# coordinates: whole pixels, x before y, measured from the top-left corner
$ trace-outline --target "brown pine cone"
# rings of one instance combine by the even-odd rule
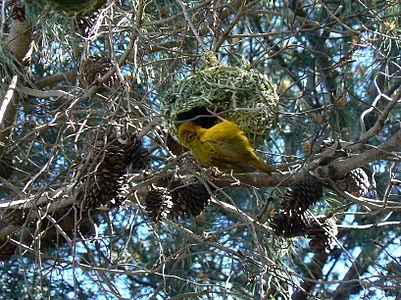
[[[9,242],[4,241],[0,240],[0,260],[8,260],[15,252],[17,248],[17,247]]]
[[[14,169],[13,170],[13,165],[11,155],[6,153],[4,153],[0,158],[0,176],[7,180],[11,177]]]
[[[335,181],[338,186],[341,190],[346,191],[357,197],[363,196],[368,192],[370,185],[368,177],[365,171],[361,168],[358,168],[351,171],[343,178]]]
[[[269,223],[270,226],[274,231],[277,235],[287,238],[298,236],[302,236],[306,234],[307,227],[308,221],[303,215],[293,214],[291,215],[285,212],[281,212],[274,215],[273,219]]]
[[[338,233],[337,226],[335,222],[332,218],[328,218],[324,216],[316,218],[318,219],[311,221],[308,226],[307,231],[307,235],[310,240],[309,244],[311,248],[315,253],[319,253],[324,252],[329,253],[335,247],[336,243],[336,237]]]
[[[174,204],[172,210],[176,216],[181,215],[196,216],[203,212],[209,204],[211,195],[208,190],[203,183],[198,182],[196,183],[190,183],[186,184],[180,181],[173,182],[173,187],[175,187],[171,189],[172,200]]]
[[[173,206],[172,198],[168,189],[163,187],[152,186],[151,190],[147,193],[145,200],[145,209],[148,216],[151,220],[158,223],[159,221],[164,219],[168,217]]]
[[[118,196],[122,187],[123,175],[125,174],[127,165],[127,145],[120,142],[113,134],[109,134],[103,129],[98,129],[88,133],[84,150],[83,168],[86,168],[86,175],[83,177],[82,188],[77,197],[81,205],[80,207],[87,211],[90,208],[95,209],[103,205],[115,206],[120,204],[122,200]]]
[[[286,213],[291,214],[298,214],[300,215],[308,209],[312,205],[319,201],[323,195],[323,183],[318,179],[312,176],[308,175],[297,180],[292,184],[290,186],[284,198],[283,208]]]
[[[81,86],[86,87],[90,86],[95,83],[96,85],[96,80],[100,79],[103,76],[114,66],[111,61],[108,57],[102,56],[90,56],[83,61],[81,67],[78,77]],[[118,82],[117,74],[113,74],[108,81],[103,83],[106,86],[111,87]]]

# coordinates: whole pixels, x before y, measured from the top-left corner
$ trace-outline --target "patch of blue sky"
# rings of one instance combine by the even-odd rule
[[[303,261],[306,265],[307,264],[311,263],[313,258],[314,258],[315,255],[314,254],[310,252],[311,253],[308,253],[304,256]]]
[[[333,276],[335,273],[336,279],[331,276],[328,277],[328,280],[342,280],[347,273],[349,269],[353,267],[353,263],[352,263],[358,256],[361,253],[362,249],[361,247],[355,247],[355,248],[351,250],[347,253],[342,253],[341,257],[343,258],[338,260],[333,260],[333,262],[329,264],[326,264],[323,269],[323,274],[327,274],[329,271]],[[332,284],[327,286],[330,290],[334,290],[338,285],[339,284]]]
[[[352,213],[356,213],[359,209],[360,208],[356,205],[351,205],[353,206],[349,207],[347,211],[350,214],[345,215],[342,222],[343,225],[349,225],[354,223],[355,219],[355,215]]]
[[[281,136],[279,132],[272,130],[269,135],[272,142],[272,147],[270,151],[274,154],[285,153],[285,142],[283,138]],[[282,162],[283,161],[283,157],[279,155],[272,155],[270,158],[273,162],[278,163]],[[266,150],[269,149],[266,144],[262,148]]]
[[[385,250],[387,251],[383,251],[379,257],[379,261],[384,261],[382,260],[388,261],[392,261],[398,264],[401,264],[401,239],[398,234],[397,232],[388,232],[388,239],[393,241],[392,242],[392,243],[387,246]]]
[[[349,299],[352,300],[359,300],[363,299],[376,300],[396,300],[396,297],[390,296],[387,295],[383,290],[374,288],[369,288],[371,289],[366,289],[358,294],[359,295],[351,295]],[[368,292],[371,291],[373,292]]]
[[[387,173],[388,163],[384,161],[376,161],[368,165],[370,165],[371,166],[375,172],[380,174]]]

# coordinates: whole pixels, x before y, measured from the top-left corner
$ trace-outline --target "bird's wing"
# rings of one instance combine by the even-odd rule
[[[204,142],[209,144],[217,152],[223,157],[226,157],[228,161],[229,160],[238,159],[238,157],[249,155],[249,151],[246,147],[246,146],[242,144],[236,139],[232,139],[226,138],[223,140],[218,140],[210,138],[204,140]]]
[[[248,157],[250,154],[252,157],[253,150],[247,142],[246,136],[244,134],[234,122],[228,121],[224,121],[219,123],[203,132],[200,138],[201,142],[209,144],[221,157],[232,161],[237,160],[241,157]]]

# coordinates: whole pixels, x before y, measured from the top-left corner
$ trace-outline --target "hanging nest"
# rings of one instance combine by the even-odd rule
[[[267,136],[271,128],[275,125],[279,100],[275,86],[269,78],[259,73],[235,67],[218,65],[200,71],[175,83],[163,96],[160,110],[165,117],[166,126],[173,138],[177,140],[177,131],[180,121],[189,120],[205,128],[211,128],[218,120],[213,113],[217,114],[223,118],[237,123],[242,131],[244,131],[253,146],[258,146]]]
[[[27,3],[36,3],[42,5],[48,5],[51,9],[55,11],[60,12],[68,16],[81,15],[87,15],[98,9],[106,3],[106,0],[89,0],[85,1],[79,0],[68,0],[70,1],[62,0],[26,0]]]

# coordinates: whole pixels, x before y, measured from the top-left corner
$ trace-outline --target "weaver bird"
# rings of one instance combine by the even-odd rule
[[[256,155],[245,134],[241,131],[236,123],[225,120],[207,129],[202,127],[192,122],[186,122],[180,125],[178,131],[178,138],[182,145],[191,150],[192,154],[198,158],[203,165],[208,166],[215,166],[223,170],[228,170],[232,169],[236,172],[245,172],[256,168],[270,174],[272,170],[272,166],[264,162]]]

